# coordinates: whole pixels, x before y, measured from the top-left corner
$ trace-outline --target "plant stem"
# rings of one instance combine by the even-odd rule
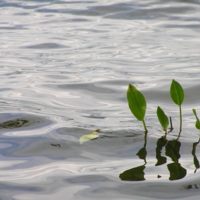
[[[179,136],[179,138],[182,130],[182,114],[181,105],[179,105],[179,109],[180,119],[180,125]]]
[[[172,132],[173,128],[171,115],[169,118],[170,124],[170,129],[168,133],[171,132]]]
[[[142,121],[144,127],[145,133],[146,135],[148,132],[148,131],[146,127],[146,125],[144,119]]]

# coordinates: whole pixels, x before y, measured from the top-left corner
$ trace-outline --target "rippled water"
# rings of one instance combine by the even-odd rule
[[[17,200],[38,199],[65,199],[74,200],[113,199],[118,200],[143,199],[197,199],[200,194],[199,168],[200,150],[200,144],[195,144],[198,140],[198,130],[194,128],[195,119],[190,109],[195,108],[200,117],[200,70],[199,66],[200,60],[200,4],[199,0],[149,1],[105,0],[101,1],[35,0],[2,0],[0,4],[0,32],[1,36],[0,59],[0,76],[1,80],[0,89],[0,199],[13,199]],[[129,83],[135,85],[146,97],[148,106],[146,120],[149,132],[146,141],[143,134],[142,124],[133,117],[127,105],[126,92]],[[178,109],[172,102],[169,96],[169,89],[172,78],[176,80],[183,86],[185,93],[185,100],[183,106],[183,131],[178,144],[179,148],[169,147],[177,138],[179,122]],[[161,138],[163,134],[155,114],[158,104],[173,118],[174,131],[167,136],[167,143],[163,145]],[[90,133],[96,129],[100,129],[99,138],[84,143],[80,146],[79,138]],[[138,182],[132,175],[135,170],[140,177]]]

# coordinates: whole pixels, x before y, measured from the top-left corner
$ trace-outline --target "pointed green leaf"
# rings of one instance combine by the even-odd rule
[[[82,144],[87,141],[95,139],[99,137],[99,134],[96,133],[101,129],[96,129],[98,130],[94,130],[92,133],[85,135],[81,136],[79,140],[80,144]]]
[[[200,122],[198,117],[197,116],[196,111],[197,110],[193,109],[192,110],[196,118],[196,125],[195,123],[196,128],[200,130]]]
[[[167,132],[167,128],[169,124],[169,122],[168,118],[165,114],[163,110],[158,106],[157,109],[157,116],[161,125],[163,129],[163,131]]]
[[[171,99],[175,102],[174,103],[180,106],[183,102],[184,100],[184,91],[182,87],[179,83],[174,80],[172,80],[170,90]]]
[[[145,98],[142,93],[135,88],[135,87],[130,84],[129,84],[127,92],[127,98],[129,107],[133,115],[140,121],[142,121],[144,118],[146,111],[146,102]]]

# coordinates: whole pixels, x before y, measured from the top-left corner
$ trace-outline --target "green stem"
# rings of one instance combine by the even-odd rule
[[[179,136],[179,138],[182,130],[182,114],[181,105],[179,105],[179,109],[180,119],[180,125]]]
[[[146,135],[148,132],[148,131],[146,127],[146,125],[144,119],[142,121],[144,127],[145,133]]]

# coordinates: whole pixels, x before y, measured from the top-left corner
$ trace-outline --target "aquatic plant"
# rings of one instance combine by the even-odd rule
[[[127,98],[129,107],[133,115],[140,121],[142,121],[144,128],[146,134],[148,131],[145,123],[144,116],[145,118],[146,108],[146,100],[142,93],[136,89],[137,88],[130,84],[129,84],[127,92]]]
[[[144,119],[146,111],[146,100],[144,96],[137,88],[130,84],[129,84],[127,92],[127,98],[129,107],[133,115],[140,121],[142,121],[144,128],[146,134],[148,132],[146,126]],[[184,100],[184,91],[182,87],[177,81],[173,80],[172,79],[170,90],[170,95],[173,102],[179,106],[180,123],[179,134],[179,138],[182,130],[182,113],[181,106]],[[162,109],[158,106],[157,109],[157,116],[160,123],[165,134],[167,134],[167,129],[169,125],[169,120],[170,119],[170,132],[173,130],[171,117],[168,119],[168,118]],[[199,129],[200,127],[200,122],[199,124]]]
[[[162,128],[165,133],[165,135],[158,139],[157,143],[156,152],[156,157],[157,161],[155,165],[156,166],[164,165],[165,163],[169,172],[169,180],[173,181],[178,180],[184,178],[187,174],[187,170],[183,167],[181,165],[179,161],[181,156],[180,153],[181,142],[178,140],[180,136],[182,129],[182,113],[181,106],[184,100],[184,91],[181,85],[176,81],[172,79],[170,90],[170,95],[173,102],[179,106],[180,124],[179,131],[177,139],[167,140],[167,134],[173,130],[172,121],[171,117],[168,118],[164,111],[158,105],[157,110],[157,116]],[[124,172],[119,175],[119,178],[124,181],[142,181],[146,180],[145,177],[145,170],[147,166],[147,162],[146,157],[148,152],[146,148],[147,144],[147,133],[148,131],[144,120],[147,106],[145,97],[134,85],[129,84],[127,92],[127,97],[129,108],[130,110],[137,120],[141,121],[144,127],[145,135],[144,141],[144,145],[136,154],[140,159],[144,160],[144,164],[124,171]],[[97,129],[89,134],[81,136],[79,139],[80,144],[83,144],[84,142],[96,139],[100,136],[98,131],[101,129]],[[200,135],[198,142],[193,143],[192,153],[195,169],[194,174],[200,168],[200,164],[197,158],[196,153],[196,148],[200,141]],[[195,124],[196,128],[200,130],[200,121],[198,117],[195,109],[191,109],[196,119],[196,123]],[[167,157],[171,158],[172,163],[167,164]],[[165,148],[165,155],[168,157],[162,156],[162,149]],[[158,174],[156,178],[161,178],[162,176]],[[170,125],[169,132],[168,129],[169,124]]]
[[[147,107],[146,100],[143,94],[134,86],[130,84],[128,86],[127,95],[127,99],[129,107],[130,110],[137,120],[141,121],[143,125],[145,134],[149,133],[148,132],[144,118],[145,118],[146,110]],[[177,140],[179,139],[182,129],[182,113],[181,106],[184,100],[184,91],[182,87],[177,81],[173,80],[172,80],[170,88],[170,95],[173,102],[179,106],[180,124],[180,126]],[[157,116],[162,128],[165,133],[165,138],[167,134],[173,130],[172,121],[171,117],[168,118],[164,111],[158,106],[157,109]],[[100,132],[98,128],[96,131],[95,129],[92,133],[85,135],[81,136],[79,140],[80,144],[90,140],[97,139],[100,135],[96,132]],[[198,117],[197,118],[196,110],[192,109],[196,119],[196,125],[195,123],[196,128],[200,130],[200,121]],[[168,133],[167,130],[170,123],[170,127]],[[200,137],[199,135],[199,139],[200,141]]]
[[[80,144],[83,144],[85,142],[96,139],[99,137],[98,131],[99,133],[100,129],[97,129],[93,131],[89,134],[81,136],[79,139]]]
[[[169,122],[168,118],[162,109],[158,106],[157,109],[157,116],[160,123],[163,129],[163,132],[164,130],[166,135],[167,133],[167,128],[169,124]]]
[[[171,98],[174,102],[176,104],[179,106],[179,110],[180,122],[179,137],[182,130],[182,115],[181,104],[183,103],[184,99],[184,91],[182,87],[177,81],[173,80],[172,79],[170,90],[170,94]]]
[[[193,113],[194,114],[196,119],[196,123],[195,124],[196,128],[200,130],[200,122],[198,116],[197,118],[196,110],[194,109],[192,109]]]

